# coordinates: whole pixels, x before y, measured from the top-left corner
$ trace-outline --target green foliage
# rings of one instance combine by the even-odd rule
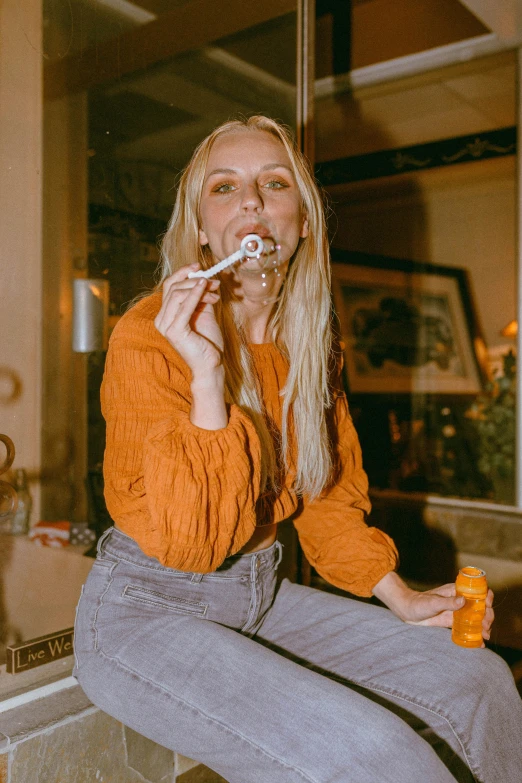
[[[473,421],[479,437],[479,455],[478,469],[493,482],[495,500],[512,504],[514,498],[516,407],[516,357],[511,349],[503,358],[503,372],[489,383],[483,393],[479,395],[468,411],[466,416]]]

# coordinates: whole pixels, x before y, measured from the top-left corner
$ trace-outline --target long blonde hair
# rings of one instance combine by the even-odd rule
[[[288,153],[301,197],[303,212],[308,221],[308,236],[301,240],[292,260],[281,294],[271,317],[270,326],[274,341],[289,360],[289,376],[283,394],[282,428],[280,450],[288,469],[290,444],[294,439],[297,452],[293,485],[296,492],[312,499],[317,497],[332,477],[333,461],[327,425],[327,412],[331,404],[329,377],[332,347],[329,250],[322,200],[308,164],[285,127],[265,116],[257,115],[249,118],[225,122],[201,142],[181,176],[173,213],[161,247],[161,282],[181,266],[198,260],[205,269],[214,263],[210,249],[199,242],[199,206],[209,154],[216,139],[225,134],[250,130],[270,133],[282,143]],[[265,418],[245,334],[224,291],[221,303],[215,306],[216,314],[225,337],[225,380],[227,397],[243,409],[252,419],[261,441],[263,455],[262,468],[263,486],[275,488],[278,482],[277,458],[273,440]]]

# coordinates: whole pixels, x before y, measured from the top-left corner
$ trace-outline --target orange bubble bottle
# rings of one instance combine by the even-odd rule
[[[482,630],[482,622],[486,608],[486,598],[488,589],[485,571],[473,566],[467,566],[460,569],[456,582],[456,595],[465,597],[465,605],[460,609],[455,611],[453,617],[452,641],[461,646],[471,648],[481,647],[483,643]]]

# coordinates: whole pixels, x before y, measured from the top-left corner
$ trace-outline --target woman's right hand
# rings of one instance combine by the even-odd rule
[[[223,336],[215,317],[213,305],[220,299],[217,290],[220,284],[218,280],[208,280],[204,278],[188,278],[188,273],[200,269],[199,264],[191,264],[180,268],[164,281],[163,288],[163,298],[162,305],[154,322],[157,329],[172,345],[192,370],[193,380],[214,375],[222,365]]]

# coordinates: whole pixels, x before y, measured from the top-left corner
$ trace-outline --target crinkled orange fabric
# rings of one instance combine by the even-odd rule
[[[366,526],[365,517],[370,508],[367,478],[363,468],[358,440],[343,393],[337,397],[335,413],[340,467],[336,484],[313,502],[301,501],[292,490],[291,477],[284,476],[277,494],[265,496],[260,503],[260,443],[250,418],[237,405],[231,405],[228,426],[215,432],[201,429],[191,423],[190,369],[152,323],[162,302],[159,292],[142,300],[120,319],[111,338],[101,392],[103,413],[108,427],[104,466],[106,505],[117,527],[136,540],[144,552],[169,568],[206,573],[216,570],[227,556],[237,553],[249,540],[257,525],[293,518],[303,550],[310,562],[329,583],[365,597],[382,577],[396,567],[397,553],[392,540],[379,530]],[[285,385],[289,363],[273,344],[251,345],[255,369],[260,380],[266,412],[276,433],[281,425],[282,399],[279,392]]]

